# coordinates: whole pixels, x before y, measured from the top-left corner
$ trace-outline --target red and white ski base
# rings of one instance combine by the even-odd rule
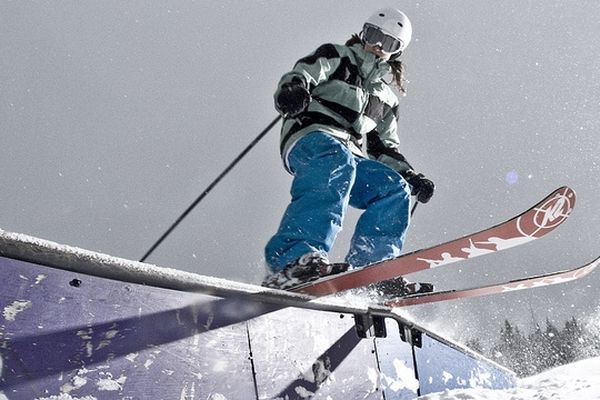
[[[553,285],[572,281],[584,277],[593,271],[600,263],[600,257],[595,260],[578,268],[519,279],[508,282],[466,289],[453,290],[428,293],[408,296],[387,301],[383,304],[390,307],[401,307],[431,303],[443,301],[468,298],[509,292]]]
[[[317,296],[323,296],[354,288],[360,287],[412,273],[445,265],[514,247],[531,241],[550,233],[565,221],[571,213],[576,200],[575,192],[567,187],[561,187],[553,192],[541,201],[525,212],[503,223],[470,235],[425,249],[419,250],[402,255],[397,258],[373,264],[366,267],[326,277],[313,282],[290,289],[295,292],[300,292]]]

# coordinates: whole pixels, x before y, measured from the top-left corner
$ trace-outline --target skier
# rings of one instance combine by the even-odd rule
[[[282,76],[274,96],[276,109],[284,117],[281,135],[280,149],[285,168],[294,176],[291,191],[292,199],[283,216],[279,229],[266,245],[265,256],[271,274],[263,281],[264,286],[284,289],[316,279],[336,266],[329,263],[328,254],[342,225],[348,205],[364,211],[357,223],[345,262],[352,269],[399,256],[409,226],[411,193],[419,202],[428,203],[434,192],[434,183],[422,174],[416,172],[399,150],[400,143],[397,132],[398,97],[392,89],[392,84],[401,94],[405,94],[404,65],[398,59],[410,42],[412,34],[411,23],[405,14],[395,9],[387,8],[378,11],[367,20],[359,36],[355,34],[345,45],[324,44],[310,55],[299,60],[291,71]]]

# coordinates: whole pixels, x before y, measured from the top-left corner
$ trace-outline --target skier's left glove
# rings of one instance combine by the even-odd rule
[[[403,175],[406,181],[408,182],[412,189],[411,194],[417,197],[417,200],[422,203],[426,203],[430,200],[434,193],[435,187],[434,182],[427,178],[421,173],[417,174],[412,170],[407,170]]]

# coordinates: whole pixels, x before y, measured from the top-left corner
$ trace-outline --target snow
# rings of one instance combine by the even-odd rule
[[[419,400],[572,400],[576,398],[588,400],[600,400],[600,357],[583,360],[547,371],[537,375],[519,380],[517,387],[505,390],[469,389],[451,390],[419,397]]]
[[[15,321],[17,314],[18,314],[32,307],[31,301],[27,301],[25,300],[21,301],[16,299],[12,304],[5,307],[2,314],[7,321]]]

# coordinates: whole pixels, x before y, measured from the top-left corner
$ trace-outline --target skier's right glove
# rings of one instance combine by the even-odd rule
[[[295,117],[306,109],[311,100],[311,97],[309,92],[301,82],[295,80],[291,82],[283,84],[279,93],[276,98],[275,107],[283,117]]]
[[[429,179],[420,173],[418,174],[411,170],[409,170],[404,173],[404,179],[408,182],[412,189],[411,194],[417,196],[417,200],[422,203],[426,203],[430,200],[434,193],[435,187],[434,183]]]

